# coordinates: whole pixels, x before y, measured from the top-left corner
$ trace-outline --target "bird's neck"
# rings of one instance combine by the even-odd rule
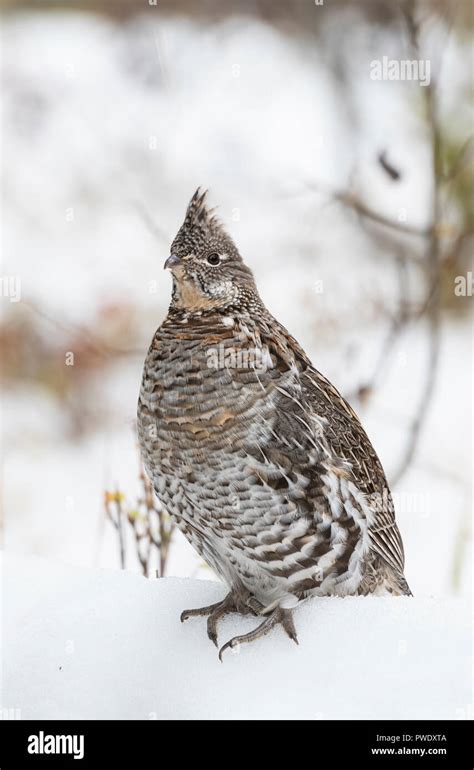
[[[244,290],[232,297],[205,297],[193,290],[187,291],[180,287],[180,292],[173,292],[171,303],[169,307],[168,316],[177,320],[191,322],[195,319],[201,321],[206,318],[212,320],[216,318],[229,317],[237,318],[242,316],[259,317],[263,314],[269,314],[257,291]]]

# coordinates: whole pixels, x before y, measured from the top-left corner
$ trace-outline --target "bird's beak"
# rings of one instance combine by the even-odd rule
[[[176,266],[181,262],[180,258],[176,255],[175,254],[171,254],[165,262],[164,265],[164,269],[169,269]]]

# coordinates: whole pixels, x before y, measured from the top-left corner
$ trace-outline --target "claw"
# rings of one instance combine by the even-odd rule
[[[235,637],[233,638],[223,645],[219,651],[218,656],[221,663],[223,662],[223,654],[226,649],[237,647],[239,645],[240,641],[239,641],[241,637]]]
[[[217,633],[217,627],[219,620],[227,614],[237,611],[230,593],[213,611],[209,616],[207,622],[207,630],[208,638],[214,643],[216,647],[218,646]]]
[[[212,629],[212,631],[209,627],[209,622],[208,625],[208,629],[207,633],[208,637],[217,648],[218,646],[218,642],[217,631],[216,629]]]
[[[210,640],[218,647],[217,632],[218,621],[227,614],[238,612],[238,609],[231,591],[223,600],[214,604],[201,608],[186,610],[181,613],[181,623],[191,617],[204,616],[209,616],[207,622],[207,633]]]
[[[217,603],[200,608],[191,609],[185,610],[181,613],[180,618],[181,622],[185,621],[191,617],[206,616],[210,614],[221,605],[221,602],[217,602]]]
[[[299,644],[291,610],[280,609],[281,616],[280,623],[290,639],[294,641],[298,646]]]
[[[249,643],[258,639],[264,636],[272,630],[275,626],[281,624],[288,636],[298,645],[298,641],[291,610],[277,607],[257,628],[247,634],[234,637],[221,647],[219,654],[219,659],[222,663],[223,658],[223,654],[226,649],[233,649],[241,644]]]

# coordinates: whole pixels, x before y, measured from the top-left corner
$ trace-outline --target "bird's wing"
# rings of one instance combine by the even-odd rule
[[[311,407],[326,418],[325,429],[325,436],[332,450],[337,456],[350,464],[355,485],[368,497],[375,516],[369,527],[369,532],[374,550],[397,572],[403,573],[404,565],[404,554],[401,536],[395,521],[394,504],[382,465],[357,415],[352,408],[331,383],[314,369],[303,371],[301,379]]]
[[[375,515],[368,529],[373,549],[398,573],[404,574],[404,554],[402,541],[395,519],[394,505],[382,465],[356,413],[331,383],[315,369],[299,344],[280,324],[272,319],[271,323],[261,322],[260,327],[263,342],[269,347],[274,363],[281,371],[296,366],[301,389],[291,403],[282,393],[279,399],[285,413],[281,424],[287,435],[293,430],[301,437],[303,431],[314,430],[314,439],[326,446],[335,462],[348,469],[354,484],[365,495]]]

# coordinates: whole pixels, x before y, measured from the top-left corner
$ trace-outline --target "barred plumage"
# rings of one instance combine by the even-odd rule
[[[313,366],[294,338],[273,318],[260,299],[252,275],[216,216],[206,208],[206,195],[198,190],[192,198],[166,264],[173,272],[173,296],[167,317],[157,331],[146,357],[138,408],[138,433],[144,465],[159,498],[190,542],[230,588],[227,598],[216,606],[183,612],[182,620],[194,614],[209,614],[208,634],[217,644],[217,622],[226,612],[261,615],[265,618],[256,631],[228,642],[222,649],[260,637],[278,623],[297,641],[290,610],[307,597],[377,593],[410,594],[404,575],[403,545],[394,517],[393,503],[382,466],[356,414],[333,386]]]

